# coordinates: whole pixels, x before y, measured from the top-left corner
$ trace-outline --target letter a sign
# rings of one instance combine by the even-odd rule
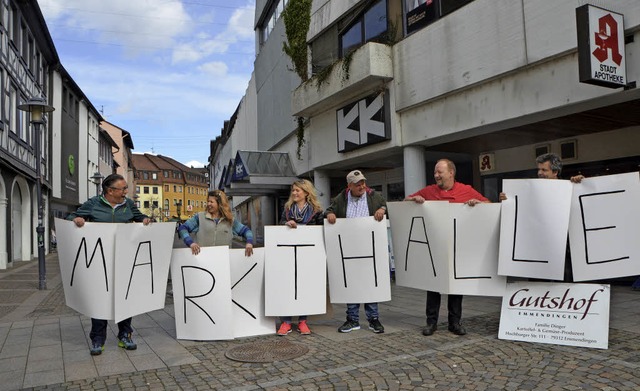
[[[580,82],[615,88],[627,85],[626,71],[623,15],[615,13],[590,5],[585,5],[576,9],[578,36],[579,70]]]

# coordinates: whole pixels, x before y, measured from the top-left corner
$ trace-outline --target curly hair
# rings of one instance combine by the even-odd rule
[[[324,211],[318,200],[314,185],[311,181],[304,179],[300,179],[293,182],[291,186],[292,190],[294,186],[300,188],[306,195],[306,202],[313,207],[314,212]],[[285,204],[285,210],[289,210],[294,203],[291,193],[288,200]]]
[[[536,158],[536,164],[542,164],[549,161],[552,172],[556,172],[559,177],[562,169],[562,163],[560,158],[557,154],[553,153],[548,153],[541,155]]]
[[[212,197],[215,199],[218,205],[218,209],[219,213],[223,218],[231,223],[233,223],[234,218],[226,195],[223,191],[219,190],[208,191],[207,198]]]

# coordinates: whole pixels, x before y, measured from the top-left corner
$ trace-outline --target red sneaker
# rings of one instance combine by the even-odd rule
[[[299,321],[298,326],[298,331],[303,335],[307,335],[311,334],[311,331],[308,326],[306,320],[301,320],[303,321]]]
[[[277,335],[280,336],[284,336],[292,332],[292,327],[290,323],[282,322],[281,326],[280,327],[277,332]]]

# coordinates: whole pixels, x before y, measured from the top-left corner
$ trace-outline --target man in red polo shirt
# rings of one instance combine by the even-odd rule
[[[405,201],[414,201],[421,204],[425,201],[444,200],[455,203],[464,203],[470,206],[474,206],[479,203],[489,203],[490,201],[479,193],[473,187],[455,181],[456,170],[455,165],[451,160],[445,159],[441,159],[436,163],[434,171],[435,184],[429,185],[405,198]],[[423,329],[422,333],[426,336],[432,335],[436,331],[439,312],[441,301],[441,295],[439,292],[427,291],[426,313],[427,319],[427,325]],[[459,335],[465,335],[466,331],[460,322],[462,310],[462,295],[448,295],[448,320],[449,324],[448,329],[453,333]]]

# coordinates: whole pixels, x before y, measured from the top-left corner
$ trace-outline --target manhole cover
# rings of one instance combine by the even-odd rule
[[[250,343],[237,346],[226,351],[225,356],[230,359],[235,361],[257,363],[280,361],[288,360],[299,357],[307,353],[309,349],[306,346],[292,343],[285,340],[283,341],[264,342],[254,343]]]

